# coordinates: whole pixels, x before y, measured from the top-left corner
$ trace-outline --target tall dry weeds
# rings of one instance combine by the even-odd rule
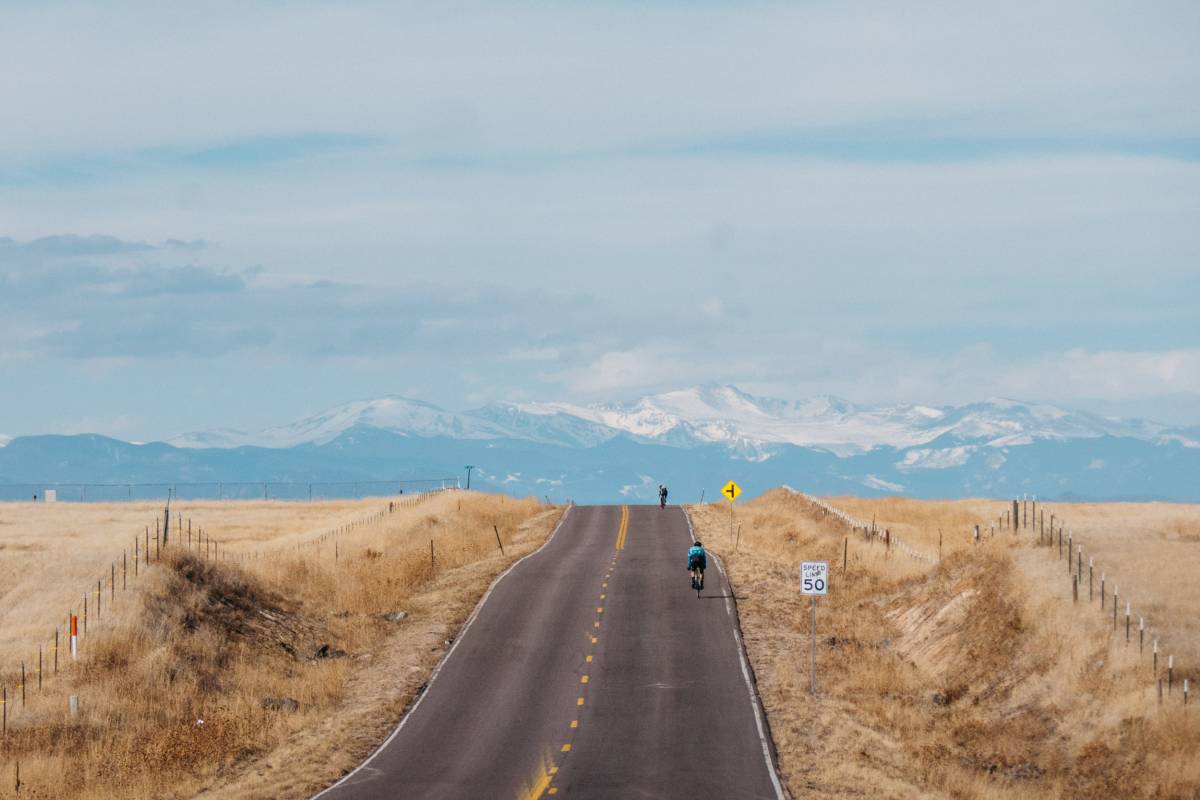
[[[123,798],[191,797],[208,792],[220,797],[301,796],[332,780],[361,757],[395,721],[442,650],[441,642],[463,620],[489,579],[513,559],[539,545],[559,512],[534,502],[469,493],[440,496],[367,525],[355,525],[338,538],[338,557],[333,558],[333,542],[290,550],[287,546],[313,537],[281,527],[275,540],[259,536],[232,543],[229,550],[287,543],[280,556],[253,561],[216,563],[184,548],[170,548],[101,631],[87,637],[80,662],[52,681],[10,720],[9,735],[0,741],[0,798],[13,795],[16,761],[21,761],[22,797]],[[66,694],[80,697],[80,715],[70,715]],[[504,535],[507,555],[498,553],[493,525]],[[436,564],[429,562],[429,540],[435,541]],[[287,762],[287,771],[274,768],[280,756]]]
[[[729,541],[727,507],[709,506],[694,509],[695,526],[726,562],[736,591],[746,640],[787,781],[794,795],[975,798],[1200,797],[1200,765],[1187,755],[1200,746],[1200,719],[1181,707],[1178,693],[1160,710],[1155,700],[1147,661],[1097,616],[1077,607],[1064,592],[1066,571],[1024,537],[998,535],[975,546],[968,536],[972,509],[985,521],[1003,509],[1001,502],[971,501],[953,506],[894,498],[883,501],[831,501],[861,518],[875,517],[911,541],[936,545],[937,526],[950,544],[941,562],[931,566],[851,537],[847,571],[842,571],[842,551],[848,532],[840,522],[790,492],[775,491],[738,508],[742,534],[735,553]],[[818,602],[818,695],[810,697],[808,683],[808,602],[798,594],[798,561],[827,559],[833,568],[830,595]]]

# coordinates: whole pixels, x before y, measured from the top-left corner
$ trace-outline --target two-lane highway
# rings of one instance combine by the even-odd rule
[[[438,669],[426,692],[384,744],[367,762],[320,796],[323,800],[379,800],[395,798],[685,797],[783,798],[774,769],[769,741],[739,640],[727,582],[712,558],[703,596],[689,589],[685,555],[691,537],[687,517],[678,507],[572,507],[548,544],[510,569],[494,586]]]

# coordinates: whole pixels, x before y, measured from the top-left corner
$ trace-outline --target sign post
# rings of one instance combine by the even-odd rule
[[[734,536],[734,502],[740,494],[742,490],[735,482],[731,480],[722,489],[722,493],[726,498],[730,505],[730,532],[731,540]]]
[[[812,695],[816,695],[816,597],[828,595],[828,581],[829,573],[828,562],[822,561],[806,561],[801,564],[800,574],[802,594],[810,596],[811,600],[811,611],[810,634],[811,644],[810,667],[810,691]]]

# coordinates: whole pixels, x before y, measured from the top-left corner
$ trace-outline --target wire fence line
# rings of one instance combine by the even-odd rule
[[[53,633],[28,648],[28,656],[0,664],[0,754],[5,750],[12,723],[23,716],[28,697],[40,695],[58,675],[69,670],[79,657],[89,633],[89,620],[94,635],[100,622],[111,617],[127,591],[171,550],[187,550],[206,560],[237,563],[284,556],[288,553],[332,543],[337,561],[337,541],[342,535],[383,522],[390,515],[402,509],[414,507],[446,490],[457,489],[456,485],[400,494],[367,514],[329,528],[309,539],[286,545],[254,550],[230,550],[231,542],[210,536],[205,529],[169,506],[133,537],[132,547],[123,550],[120,558],[98,570],[95,582],[88,582],[79,596],[80,602],[69,606],[62,625],[54,624]]]
[[[1111,620],[1111,634],[1114,647],[1124,640],[1121,649],[1131,653],[1137,647],[1136,657],[1147,660],[1150,669],[1151,690],[1156,692],[1159,706],[1177,692],[1183,705],[1189,705],[1190,679],[1182,678],[1173,654],[1161,652],[1159,637],[1147,626],[1144,615],[1135,612],[1127,595],[1121,594],[1113,576],[1097,567],[1094,556],[1085,557],[1082,543],[1055,512],[1050,512],[1048,528],[1045,507],[1037,508],[1036,499],[1013,499],[989,526],[986,533],[981,525],[976,524],[969,535],[976,546],[995,536],[997,530],[1008,530],[1014,535],[1026,530],[1030,546],[1047,549],[1048,555],[1066,563],[1067,591],[1075,605],[1096,604],[1106,624]],[[855,534],[861,533],[870,541],[883,540],[889,551],[896,547],[911,558],[934,565],[941,560],[940,531],[938,556],[919,551],[884,529],[882,535],[874,520],[869,524],[854,518],[844,511],[804,492],[786,487],[826,515],[833,516]],[[1081,599],[1086,584],[1087,599]]]
[[[454,477],[421,478],[380,480],[319,481],[276,481],[270,480],[240,481],[118,482],[0,482],[0,502],[44,502],[49,496],[58,502],[117,502],[156,501],[168,498],[178,501],[229,500],[280,500],[297,501],[357,499],[398,495],[459,487],[459,479]]]

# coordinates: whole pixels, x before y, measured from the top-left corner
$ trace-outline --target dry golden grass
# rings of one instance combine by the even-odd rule
[[[1057,536],[1052,547],[1023,549],[1016,555],[1025,573],[1051,585],[1064,597],[1072,593],[1064,560],[1069,542],[1082,548],[1085,578],[1089,561],[1094,559],[1095,614],[1099,615],[1099,579],[1105,574],[1108,593],[1117,586],[1122,605],[1119,622],[1123,627],[1124,602],[1131,603],[1135,627],[1143,616],[1150,636],[1159,638],[1166,652],[1174,654],[1177,661],[1200,674],[1200,617],[1194,612],[1200,600],[1200,506],[1163,503],[1058,503],[1038,507],[1039,519],[1030,518],[1028,528],[994,531],[999,540],[1016,540],[1024,544],[1038,540],[1042,522],[1048,532],[1052,514],[1055,527],[1065,526],[1063,561],[1058,560]],[[879,527],[890,527],[935,552],[939,528],[944,533],[945,554],[971,548],[974,522],[994,520],[1012,504],[994,500],[922,501],[896,497],[864,499],[838,497],[827,501],[863,520],[876,516]]]
[[[149,503],[80,504],[76,503],[0,503],[0,670],[11,669],[15,661],[35,659],[37,643],[52,644],[54,625],[65,626],[69,610],[81,613],[85,594],[94,613],[96,580],[104,579],[100,626],[105,623],[104,611],[111,596],[108,585],[114,565],[120,587],[123,553],[127,554],[132,583],[134,546],[144,549],[146,529],[150,531],[152,553],[156,521],[161,524],[162,504]],[[357,520],[378,509],[383,501],[377,499],[336,502],[202,502],[173,504],[173,526],[181,513],[184,520],[183,541],[189,517],[195,534],[202,525],[213,538],[241,542],[249,537],[278,546],[310,538],[325,530]],[[98,622],[92,613],[89,624]]]
[[[0,797],[12,796],[16,760],[21,761],[22,797],[142,798],[210,796],[226,798],[302,797],[329,783],[363,758],[394,724],[490,580],[509,563],[540,545],[561,512],[534,502],[470,493],[447,493],[345,530],[333,540],[320,533],[386,508],[387,500],[313,508],[298,504],[224,503],[191,509],[194,527],[201,520],[214,537],[229,538],[230,561],[212,562],[185,548],[170,548],[82,641],[80,662],[30,694],[28,707],[13,706],[8,736],[0,743]],[[80,695],[81,715],[68,715],[66,694]],[[272,556],[235,562],[235,555],[266,550]],[[500,529],[506,553],[498,552],[493,524]],[[430,565],[429,540],[435,541],[437,565]],[[404,610],[406,618],[388,621],[383,614]],[[86,518],[86,507],[72,507],[71,513]],[[118,517],[121,511],[106,507],[104,517]]]
[[[927,503],[899,498],[871,500],[837,498],[828,502],[860,519],[875,520],[917,547],[937,553],[937,527],[943,527],[943,559],[930,565],[851,535],[848,570],[842,571],[842,548],[848,534],[841,521],[793,493],[778,490],[738,508],[742,532],[736,553],[731,548],[726,507],[708,506],[693,509],[695,525],[726,562],[736,591],[743,630],[780,757],[782,771],[793,795],[986,798],[1200,797],[1200,723],[1196,709],[1183,709],[1178,688],[1161,709],[1157,704],[1148,659],[1125,645],[1123,628],[1114,636],[1110,617],[1072,602],[1064,562],[1027,535],[997,534],[974,546],[968,532],[1005,509],[1002,501]],[[819,602],[818,633],[819,694],[811,698],[808,688],[808,602],[798,592],[798,561],[828,559],[832,568],[831,594]],[[1195,508],[1134,506],[1091,506],[1093,517],[1065,506],[1056,511],[1104,548],[1098,519],[1124,520],[1112,527],[1128,530],[1135,518],[1154,531],[1159,519],[1192,519]],[[1145,602],[1194,607],[1200,587],[1196,582],[1145,589]],[[1178,647],[1195,647],[1194,637]]]

